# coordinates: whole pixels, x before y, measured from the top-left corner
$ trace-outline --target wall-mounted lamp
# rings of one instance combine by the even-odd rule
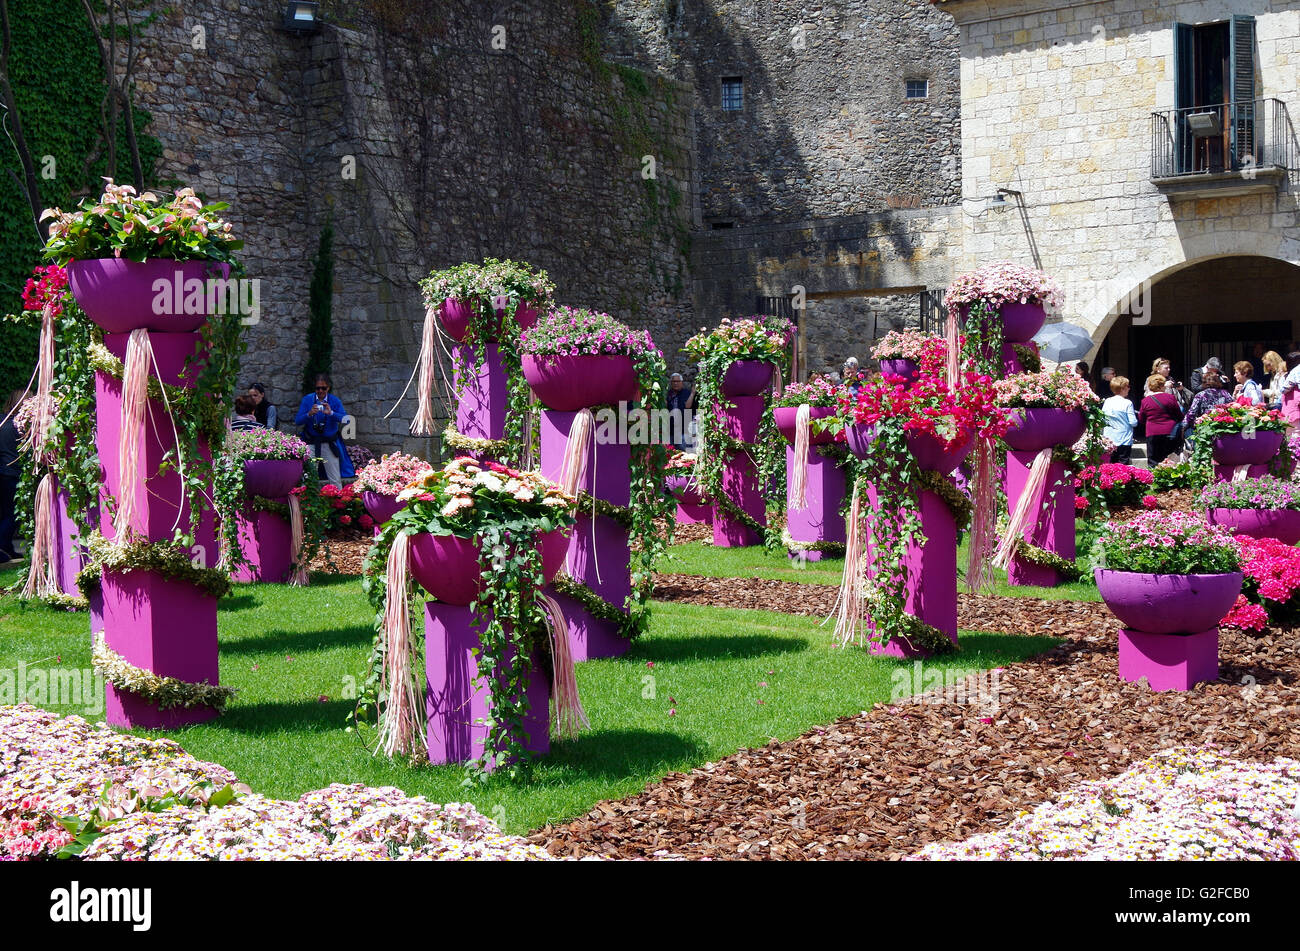
[[[300,34],[315,34],[321,29],[319,2],[309,2],[309,0],[296,0],[287,4],[283,13],[281,29],[285,31]]]

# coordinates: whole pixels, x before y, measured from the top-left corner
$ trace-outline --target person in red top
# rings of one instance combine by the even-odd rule
[[[1147,379],[1148,396],[1143,399],[1139,409],[1139,418],[1144,425],[1147,438],[1148,455],[1150,466],[1156,466],[1176,449],[1178,440],[1175,431],[1182,418],[1183,413],[1177,397],[1164,391],[1166,382],[1165,377],[1159,374],[1154,374]]]

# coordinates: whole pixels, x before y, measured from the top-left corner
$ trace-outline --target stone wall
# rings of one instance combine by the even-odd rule
[[[691,91],[669,79],[611,67],[600,58],[599,21],[589,0],[485,8],[468,0],[327,3],[327,25],[319,35],[302,37],[277,31],[282,5],[233,0],[180,0],[152,25],[144,41],[138,81],[139,105],[154,114],[151,130],[167,148],[157,178],[186,181],[211,199],[231,202],[231,218],[246,240],[248,276],[262,280],[262,322],[249,328],[245,378],[267,384],[285,416],[296,408],[303,362],[311,259],[326,220],[335,226],[334,361],[336,392],[358,420],[358,442],[378,450],[432,451],[428,441],[406,436],[414,402],[410,397],[386,420],[414,365],[424,308],[414,283],[432,268],[491,256],[528,261],[551,272],[560,302],[594,306],[651,331],[666,351],[681,346],[694,323],[687,258],[691,205]],[[654,179],[643,178],[645,154],[655,155]]]
[[[1066,317],[1092,329],[1098,342],[1116,322],[1122,297],[1193,262],[1252,254],[1300,264],[1300,218],[1297,214],[1294,173],[1278,187],[1250,195],[1208,191],[1196,196],[1166,194],[1152,179],[1152,113],[1175,106],[1173,24],[1218,22],[1235,13],[1256,16],[1257,96],[1281,98],[1294,118],[1300,111],[1300,2],[1180,2],[1153,4],[1132,0],[1078,4],[1047,0],[949,0],[941,5],[961,27],[963,194],[976,199],[1004,186],[1022,192],[1024,215],[1012,202],[1003,211],[970,201],[962,232],[963,269],[994,259],[1032,261],[1035,248],[1044,267],[1067,285]],[[1229,186],[1255,185],[1242,179]]]
[[[701,216],[706,224],[723,220],[737,225],[841,216],[955,203],[960,193],[958,34],[952,21],[923,0],[842,0],[811,5],[797,0],[616,0],[608,39],[611,55],[662,70],[695,88]],[[744,109],[732,112],[721,109],[721,79],[742,76]],[[909,100],[905,97],[906,79],[928,79],[929,97]]]

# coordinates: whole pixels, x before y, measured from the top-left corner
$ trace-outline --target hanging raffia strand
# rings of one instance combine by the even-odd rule
[[[948,387],[953,390],[957,384],[959,365],[959,349],[958,316],[960,312],[960,308],[953,308],[948,314],[945,329],[946,357],[946,376]]]
[[[25,450],[30,450],[37,460],[47,461],[47,443],[49,430],[53,422],[54,408],[52,389],[54,366],[54,321],[52,307],[47,304],[43,309],[38,348],[38,359],[36,371],[37,387],[35,409],[22,445]]]
[[[425,741],[419,729],[418,719],[422,698],[417,697],[412,673],[414,652],[411,630],[408,594],[409,560],[409,535],[402,533],[397,535],[390,550],[386,567],[386,600],[382,636],[385,644],[385,661],[380,693],[386,700],[377,742],[380,750],[389,757],[425,750]]]
[[[545,609],[552,652],[554,717],[558,736],[573,737],[582,729],[590,727],[589,721],[582,707],[576,682],[575,665],[570,648],[568,627],[559,604],[551,597],[543,593],[539,597]]]
[[[435,372],[437,321],[437,307],[431,307],[426,310],[421,337],[421,347],[417,365],[417,409],[409,430],[413,435],[427,436],[432,433],[434,424],[433,403],[433,394],[435,382]]]
[[[795,509],[803,509],[807,507],[807,493],[808,463],[810,447],[810,435],[811,405],[802,403],[797,410],[795,424],[794,459],[790,506]]]
[[[1024,489],[1010,518],[1006,532],[992,560],[993,565],[1004,569],[1008,568],[1022,540],[1031,541],[1025,537],[1026,532],[1031,532],[1036,527],[1038,514],[1051,465],[1053,449],[1049,447],[1042,450],[1034,457]]]
[[[289,516],[291,531],[292,570],[288,583],[293,586],[307,586],[310,582],[308,570],[303,558],[305,533],[303,515],[299,496],[291,493],[288,500]]]
[[[860,483],[855,482],[846,528],[847,543],[841,585],[836,604],[838,609],[834,637],[837,644],[843,648],[860,642],[860,623],[865,608],[866,566]]]
[[[138,515],[138,497],[141,492],[141,459],[143,452],[142,440],[148,408],[148,379],[153,357],[149,331],[139,328],[131,332],[127,345],[122,384],[121,430],[118,451],[119,489],[113,525],[115,535],[120,539],[126,540]]]
[[[561,490],[568,495],[575,496],[586,477],[588,451],[593,438],[594,426],[594,416],[589,408],[584,408],[578,412],[572,423],[561,464],[559,483]]]
[[[22,598],[45,598],[60,592],[55,561],[57,546],[55,518],[55,483],[52,473],[46,473],[38,483],[35,501],[33,540],[29,571],[22,593]]]
[[[990,562],[996,531],[997,505],[997,488],[995,482],[998,474],[994,462],[994,449],[992,439],[977,437],[975,448],[971,497],[972,505],[971,512],[970,541],[966,577],[967,587],[975,591],[985,591],[993,582]]]

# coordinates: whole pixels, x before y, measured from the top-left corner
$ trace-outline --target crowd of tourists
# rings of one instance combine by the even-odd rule
[[[1197,421],[1214,406],[1244,398],[1251,403],[1279,410],[1293,427],[1300,425],[1300,349],[1291,351],[1286,358],[1257,344],[1254,358],[1239,360],[1226,372],[1220,359],[1211,355],[1204,365],[1193,370],[1185,383],[1175,378],[1170,360],[1159,356],[1153,363],[1150,375],[1145,379],[1140,402],[1131,397],[1132,381],[1109,367],[1102,368],[1099,391],[1106,420],[1104,437],[1114,445],[1111,462],[1129,463],[1135,438],[1145,435],[1149,465],[1158,465],[1171,455],[1190,453]],[[1076,368],[1086,379],[1089,375],[1086,362]]]

